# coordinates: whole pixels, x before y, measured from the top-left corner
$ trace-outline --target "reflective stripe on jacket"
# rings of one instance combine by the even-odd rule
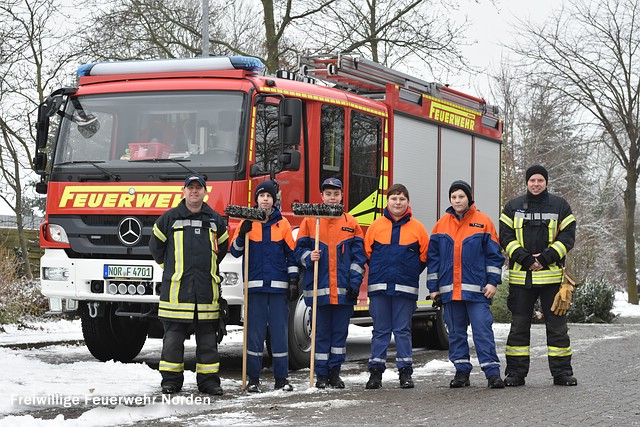
[[[484,287],[488,284],[496,286],[501,283],[501,270],[504,260],[499,244],[495,227],[487,215],[477,210],[473,203],[460,220],[451,207],[447,209],[447,213],[436,223],[431,234],[427,259],[427,286],[430,292],[441,292],[443,304],[455,300],[486,302],[490,301],[484,296]]]
[[[197,213],[189,211],[183,199],[178,206],[165,212],[155,223],[149,245],[150,250],[156,262],[164,268],[159,302],[158,317],[175,321],[191,322],[197,309],[199,321],[211,321],[219,319],[219,283],[221,279],[218,273],[218,264],[227,252],[228,242],[228,235],[224,221],[220,215],[204,203],[201,211]]]
[[[320,238],[319,247],[321,251],[318,269],[318,292],[317,301],[318,305],[337,304],[353,305],[354,301],[346,297],[346,288],[350,287],[358,292],[363,279],[366,257],[363,247],[363,233],[356,219],[348,213],[343,213],[340,218],[320,218]],[[303,279],[305,303],[311,307],[313,291],[313,263],[310,258],[311,252],[315,247],[316,218],[304,218],[300,226],[295,251],[295,257],[298,263],[305,268]]]
[[[279,210],[274,209],[266,223],[253,222],[251,230],[248,234],[249,238],[249,267],[248,288],[250,292],[286,293],[288,289],[288,280],[298,278],[298,267],[293,253],[295,245],[290,224],[287,219],[283,218]],[[234,257],[239,257],[244,255],[245,238],[238,238],[241,222],[235,232],[230,251]]]
[[[423,224],[412,216],[410,208],[400,220],[395,221],[385,207],[384,215],[373,222],[365,235],[364,248],[369,259],[368,288],[368,296],[383,294],[392,296],[399,295],[418,300],[419,277],[426,265],[429,236]]]

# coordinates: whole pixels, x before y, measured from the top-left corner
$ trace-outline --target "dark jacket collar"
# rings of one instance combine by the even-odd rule
[[[393,216],[389,213],[388,208],[384,208],[383,215],[394,223],[396,222],[399,223],[403,224],[407,222],[411,219],[412,215],[411,208],[412,207],[408,206],[407,210],[403,216],[397,221],[393,218]]]

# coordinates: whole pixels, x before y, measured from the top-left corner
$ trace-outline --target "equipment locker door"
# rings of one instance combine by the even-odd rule
[[[429,232],[437,220],[437,201],[438,194],[437,190],[438,166],[438,127],[430,124],[403,116],[395,115],[394,131],[393,164],[393,172],[392,181],[388,184],[399,183],[405,184],[410,194],[412,214],[423,223]]]

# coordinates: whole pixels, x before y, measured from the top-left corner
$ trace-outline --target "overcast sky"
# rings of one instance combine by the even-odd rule
[[[519,20],[531,21],[538,23],[544,22],[552,13],[552,11],[560,8],[566,0],[496,0],[496,6],[492,5],[489,0],[480,0],[479,4],[474,0],[467,0],[459,12],[460,20],[467,16],[470,23],[467,35],[469,40],[476,40],[477,44],[471,47],[464,47],[463,52],[473,66],[490,69],[499,67],[502,55],[508,56],[508,52],[504,51],[501,45],[510,43],[514,36],[514,24]],[[486,95],[477,91],[486,91],[487,83],[486,74],[472,76],[466,75],[450,76],[449,84],[458,89],[476,95]]]

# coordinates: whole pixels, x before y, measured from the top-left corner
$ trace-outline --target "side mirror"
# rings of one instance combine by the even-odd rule
[[[36,125],[37,134],[36,139],[36,148],[39,149],[46,147],[48,139],[48,135],[49,125],[50,121],[48,112],[50,107],[46,102],[39,105],[38,112],[38,119]]]
[[[40,174],[45,172],[47,164],[47,157],[46,153],[42,152],[38,152],[34,157],[34,169],[36,173]]]
[[[47,190],[48,186],[46,182],[42,181],[35,184],[35,191],[39,194],[47,194]]]
[[[255,163],[250,166],[250,176],[252,177],[261,176],[267,174],[268,172],[263,170],[263,169],[260,164],[256,163]]]
[[[67,96],[72,95],[77,92],[77,88],[65,87],[56,90],[50,94],[38,108],[38,118],[36,124],[36,129],[37,133],[36,138],[36,148],[39,149],[46,147],[48,139],[48,135],[50,120],[51,117],[55,115],[63,104]]]
[[[279,119],[278,124],[280,141],[284,147],[296,146],[300,144],[301,116],[302,118],[302,103],[300,99],[292,98],[286,98],[281,101],[279,107]]]
[[[283,170],[296,171],[300,169],[301,155],[300,151],[296,150],[284,150],[283,154],[280,157],[281,162]]]

